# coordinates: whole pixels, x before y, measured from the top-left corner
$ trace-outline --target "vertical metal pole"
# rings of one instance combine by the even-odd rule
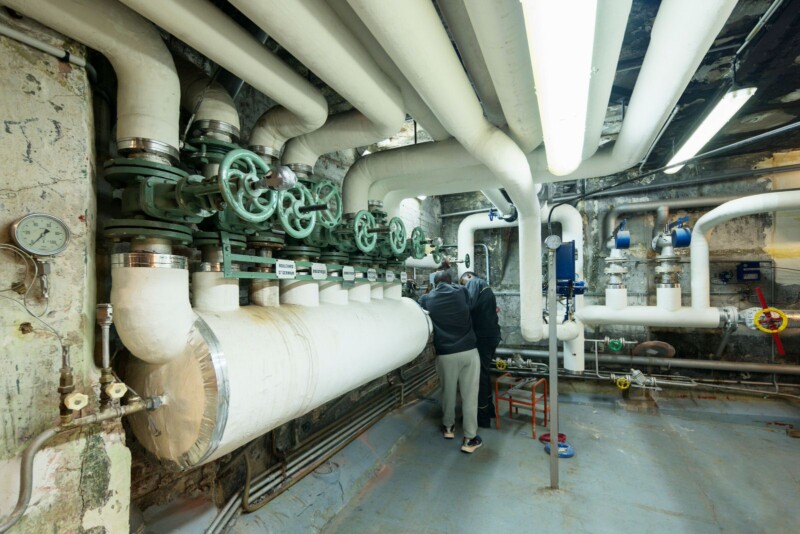
[[[548,288],[547,297],[549,332],[549,382],[550,432],[550,489],[559,489],[558,454],[558,352],[557,326],[558,321],[557,300],[556,251],[562,242],[558,236],[550,235],[545,241],[548,251]]]

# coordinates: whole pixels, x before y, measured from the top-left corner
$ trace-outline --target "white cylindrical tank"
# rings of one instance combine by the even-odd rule
[[[365,383],[408,363],[423,351],[429,335],[429,321],[418,305],[409,299],[340,305],[322,304],[317,307],[286,305],[276,308],[249,306],[228,312],[199,312],[182,356],[162,365],[153,365],[133,358],[125,380],[142,396],[165,395],[168,403],[156,412],[130,418],[137,440],[162,461],[185,468],[217,459],[257,437]]]

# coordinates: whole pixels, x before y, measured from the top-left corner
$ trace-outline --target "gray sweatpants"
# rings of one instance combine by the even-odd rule
[[[436,356],[436,367],[442,387],[443,425],[450,427],[455,425],[455,410],[458,388],[461,392],[464,433],[465,437],[472,438],[476,436],[478,427],[477,422],[478,398],[480,367],[479,353],[476,348],[462,352]]]

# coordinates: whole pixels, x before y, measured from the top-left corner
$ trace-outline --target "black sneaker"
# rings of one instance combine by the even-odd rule
[[[470,439],[465,437],[461,447],[461,451],[470,454],[482,446],[482,439],[477,434],[474,438]]]
[[[441,428],[442,433],[444,438],[447,439],[454,439],[455,435],[454,430],[454,426],[446,427],[448,426],[442,425]]]

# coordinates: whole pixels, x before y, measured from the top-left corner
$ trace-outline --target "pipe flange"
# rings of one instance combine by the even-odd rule
[[[292,246],[283,248],[281,252],[281,257],[283,257],[297,261],[309,261],[313,259],[316,259],[320,256],[321,252],[320,248],[303,246]]]
[[[192,244],[192,232],[189,227],[178,224],[141,219],[112,219],[105,226],[103,234],[105,238],[114,241],[126,241],[136,239],[145,239],[152,238],[168,240],[176,244],[188,245]]]
[[[277,250],[282,249],[285,245],[285,238],[281,235],[270,232],[262,232],[247,237],[247,242],[248,246],[255,249],[264,248],[276,249]]]
[[[117,253],[111,255],[111,268],[125,267],[157,268],[186,270],[188,267],[188,259],[183,256],[167,254],[160,254],[144,252],[133,252],[129,253]]]
[[[266,157],[274,159],[278,159],[281,155],[281,151],[268,146],[262,145],[251,145],[247,147],[251,151],[259,155],[259,156]]]
[[[654,270],[656,274],[674,274],[681,273],[683,269],[680,265],[670,263],[670,264],[657,265]]]
[[[720,316],[720,320],[719,327],[726,327],[736,325],[738,321],[738,309],[732,306],[718,308]]]
[[[319,255],[319,260],[327,264],[332,264],[345,265],[349,262],[350,256],[346,254],[339,253],[333,252],[326,252]]]
[[[196,247],[206,246],[222,246],[221,234],[217,232],[210,232],[196,231],[193,236],[194,237],[193,242]],[[228,234],[228,239],[232,248],[246,248],[247,244],[246,236],[239,234]]]
[[[168,158],[172,163],[176,163],[179,159],[179,151],[174,147],[160,141],[144,138],[126,138],[117,140],[117,149],[120,154],[126,155],[139,152],[152,153]]]
[[[196,121],[192,124],[191,131],[193,137],[203,137],[209,134],[217,134],[226,136],[234,143],[238,142],[240,135],[240,130],[235,126],[227,122],[216,120],[207,119]]]
[[[313,176],[313,170],[312,166],[306,164],[296,163],[290,163],[285,165],[298,175],[303,174],[303,179],[309,179],[309,177]]]

